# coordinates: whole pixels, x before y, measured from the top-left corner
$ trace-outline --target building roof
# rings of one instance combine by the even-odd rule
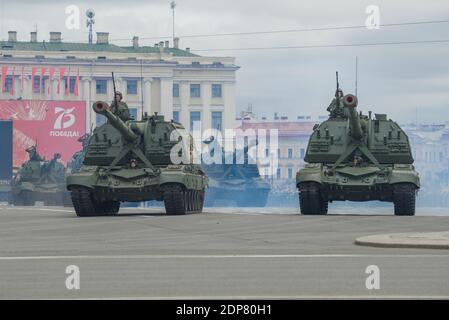
[[[271,129],[278,129],[278,136],[282,136],[284,137],[289,136],[310,135],[316,122],[299,122],[277,121],[271,122],[245,122],[239,127],[243,130],[252,129],[256,130],[261,129],[266,129],[267,131]]]
[[[112,44],[100,44],[92,43],[94,44],[70,42],[35,42],[17,41],[13,42],[5,41],[0,41],[0,49],[3,50],[32,51],[42,51],[65,52],[75,51],[96,52],[134,53],[158,53],[160,49],[156,47],[146,46],[134,48],[133,46],[119,46]],[[174,48],[164,48],[164,51],[171,53],[175,56],[190,57],[198,56],[187,51]]]

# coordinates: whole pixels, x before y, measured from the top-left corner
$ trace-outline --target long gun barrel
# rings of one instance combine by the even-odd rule
[[[357,112],[356,109],[358,102],[357,97],[353,95],[349,94],[343,97],[343,103],[345,107],[347,107],[349,114],[349,121],[350,133],[352,137],[356,140],[361,140],[363,137],[363,132],[361,126],[360,120]]]
[[[101,101],[94,102],[92,107],[95,112],[102,115],[106,117],[111,125],[118,130],[126,141],[132,142],[138,139],[138,136],[129,128],[126,125],[121,119],[112,113],[108,109],[109,105],[105,102]]]

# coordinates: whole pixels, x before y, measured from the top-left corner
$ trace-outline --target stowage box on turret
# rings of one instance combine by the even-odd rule
[[[121,201],[138,202],[152,200],[164,201],[166,214],[183,214],[202,211],[204,200],[204,190],[207,184],[207,176],[203,173],[198,165],[190,164],[173,164],[170,155],[173,146],[179,142],[170,140],[172,131],[185,132],[184,127],[180,123],[164,121],[164,117],[156,114],[152,116],[144,116],[141,121],[129,120],[125,122],[109,111],[110,107],[106,102],[97,101],[93,105],[93,110],[97,113],[104,115],[108,120],[105,124],[95,129],[89,140],[83,164],[78,172],[67,176],[67,189],[71,191],[73,205],[78,216],[110,215],[118,213]]]
[[[315,215],[326,214],[328,210],[328,203],[334,201],[363,201],[376,200],[394,202],[394,215],[414,215],[416,194],[420,186],[419,176],[414,167],[410,144],[407,136],[397,123],[388,119],[385,114],[365,115],[356,111],[357,103],[357,97],[351,94],[343,95],[337,84],[337,89],[335,97],[328,109],[330,113],[329,119],[316,126],[309,140],[305,158],[306,166],[297,173],[296,182],[299,192],[301,213],[307,215]]]

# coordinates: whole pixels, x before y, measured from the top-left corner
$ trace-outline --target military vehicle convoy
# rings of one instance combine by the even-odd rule
[[[45,205],[70,205],[70,199],[69,194],[65,189],[65,166],[57,160],[60,159],[60,154],[56,153],[53,158],[49,161],[40,156],[35,145],[25,149],[29,154],[29,160],[22,164],[17,173],[13,178],[11,185],[12,193],[12,204],[17,205],[30,206],[34,205],[36,201],[43,201]]]
[[[144,114],[141,121],[133,120],[124,121],[118,116],[109,111],[112,107],[105,102],[97,101],[91,106],[96,113],[104,115],[108,120],[105,124],[96,128],[89,140],[83,164],[78,172],[70,174],[67,178],[67,188],[71,193],[73,205],[78,216],[114,215],[118,213],[122,201],[136,202],[153,200],[164,201],[165,208],[167,215],[176,215],[202,211],[205,197],[205,189],[208,179],[199,166],[192,164],[173,164],[170,157],[171,150],[178,141],[171,141],[170,136],[173,131],[184,132],[184,128],[181,124],[171,121],[165,121],[163,116],[155,114],[150,116]],[[190,150],[194,147],[190,138],[189,144]]]
[[[264,207],[267,201],[268,195],[271,189],[271,185],[260,176],[258,166],[248,161],[248,146],[242,150],[244,157],[244,163],[237,165],[236,156],[239,150],[236,150],[230,156],[233,160],[233,164],[226,164],[225,160],[228,156],[223,149],[222,154],[222,163],[218,164],[202,164],[202,168],[209,178],[209,184],[206,193],[206,206],[213,206],[221,201],[231,201],[235,203],[240,207]],[[213,141],[213,136],[205,143],[207,144]]]
[[[328,109],[330,113],[329,119],[316,126],[310,138],[304,160],[308,163],[296,174],[296,183],[299,191],[300,207],[301,213],[305,215],[322,215],[328,213],[328,203],[334,201],[365,201],[376,200],[394,202],[394,214],[400,216],[410,216],[415,214],[415,201],[417,192],[420,187],[420,178],[413,165],[414,160],[412,156],[408,137],[396,122],[389,120],[385,114],[375,114],[373,119],[371,110],[367,116],[357,112],[356,108],[358,103],[357,97],[351,94],[344,95],[339,88],[337,75],[337,90],[334,98]]]

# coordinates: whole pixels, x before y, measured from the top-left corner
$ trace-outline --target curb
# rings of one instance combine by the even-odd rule
[[[411,248],[434,249],[442,249],[449,250],[449,231],[442,232],[400,233],[391,234],[373,235],[361,237],[355,240],[355,245],[388,248]]]

